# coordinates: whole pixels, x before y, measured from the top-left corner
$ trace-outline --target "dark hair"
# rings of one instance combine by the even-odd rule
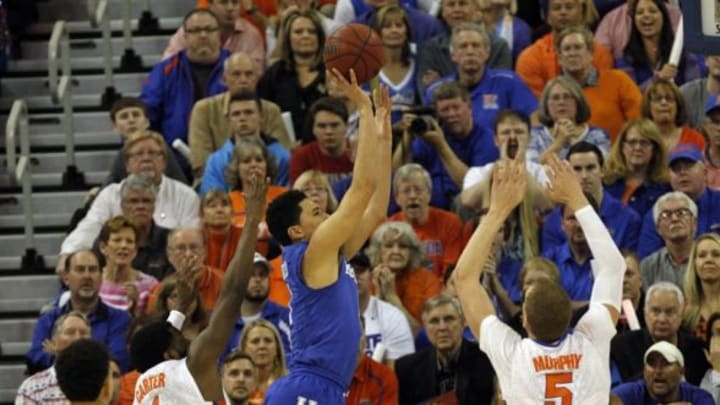
[[[79,339],[60,352],[54,365],[58,384],[69,401],[95,401],[100,395],[109,373],[110,363],[110,356],[107,349],[103,344],[91,339]]]
[[[684,97],[677,86],[673,81],[665,79],[657,79],[647,87],[644,92],[641,107],[641,116],[654,121],[651,115],[650,99],[654,93],[662,89],[669,91],[673,96],[676,105],[675,124],[677,126],[684,126],[687,122],[687,109]]]
[[[650,66],[650,61],[644,45],[643,39],[635,24],[635,15],[639,1],[629,10],[629,15],[632,22],[630,34],[628,41],[623,51],[623,57],[633,68],[638,69],[650,68],[652,71],[656,67]],[[668,61],[675,35],[672,26],[670,16],[664,1],[660,0],[651,0],[658,8],[661,14],[662,22],[662,26],[657,43],[658,47],[658,52],[657,59],[661,61]],[[682,71],[684,67],[684,58],[681,58],[679,71]]]
[[[303,192],[298,190],[289,190],[274,199],[268,206],[266,216],[266,220],[270,232],[274,239],[278,241],[283,246],[287,246],[293,243],[287,231],[292,226],[299,224],[302,209],[300,203],[307,198]]]
[[[713,334],[713,324],[720,320],[720,312],[715,312],[710,315],[710,316],[707,321],[706,325],[705,338],[706,347],[709,348],[710,343],[711,339],[714,335]]]
[[[535,339],[544,342],[552,342],[561,338],[567,331],[571,318],[571,302],[567,293],[559,283],[551,279],[542,278],[535,281],[532,286],[527,292],[525,298],[523,308],[530,331]]]
[[[496,135],[498,131],[498,127],[500,123],[510,119],[514,119],[522,122],[526,127],[529,133],[531,128],[531,124],[529,118],[524,114],[516,110],[512,109],[505,109],[500,112],[496,117],[494,124],[494,130]]]
[[[223,367],[228,364],[237,360],[243,359],[248,361],[252,364],[255,369],[256,365],[255,363],[249,354],[238,349],[231,352],[224,360],[222,364]]]
[[[311,9],[307,10],[289,12],[282,23],[280,28],[278,45],[280,48],[280,59],[286,69],[294,71],[296,68],[294,57],[294,52],[291,45],[290,34],[292,24],[299,18],[305,18],[311,21],[315,29],[318,41],[318,48],[310,66],[310,70],[323,70],[323,52],[325,40],[325,33],[321,22],[316,11]]]
[[[160,320],[151,323],[139,329],[132,337],[130,343],[130,354],[132,363],[138,371],[142,373],[162,362],[166,360],[165,355],[166,351],[171,348],[173,341],[173,326],[165,320]]]
[[[436,88],[434,90],[432,94],[432,102],[435,107],[438,100],[445,100],[457,98],[461,98],[464,102],[469,102],[470,98],[469,94],[466,88],[456,81],[449,81],[441,84]]]
[[[239,91],[232,93],[228,102],[228,108],[233,102],[248,101],[255,101],[259,112],[263,111],[262,110],[262,105],[259,97],[253,92],[246,90],[239,90]]]
[[[115,122],[117,113],[123,109],[135,107],[141,109],[145,117],[149,119],[149,116],[146,104],[138,98],[134,97],[122,97],[114,102],[111,108],[110,113],[111,122]]]
[[[193,9],[184,16],[182,25],[183,29],[186,29],[186,24],[189,19],[193,16],[197,14],[205,14],[209,15],[215,20],[219,27],[220,23],[218,17],[211,10],[207,9]]]
[[[322,111],[338,116],[347,124],[349,117],[349,113],[343,100],[337,97],[327,96],[318,99],[312,104],[306,116],[304,123],[304,134],[306,134],[309,139],[315,139],[313,132],[316,114]]]
[[[69,272],[70,271],[73,258],[79,253],[85,252],[93,255],[98,263],[99,267],[103,262],[97,252],[96,252],[92,250],[79,250],[74,252],[73,252],[68,255],[65,260],[65,272]]]
[[[586,141],[579,141],[571,146],[568,151],[566,156],[566,160],[569,160],[571,156],[575,154],[593,152],[597,157],[600,168],[604,166],[604,158],[602,152],[597,145],[590,143]]]

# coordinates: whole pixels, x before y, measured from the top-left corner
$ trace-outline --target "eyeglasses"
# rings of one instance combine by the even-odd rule
[[[625,139],[623,142],[624,144],[629,146],[633,148],[639,147],[644,149],[649,147],[652,146],[652,142],[645,139]]]
[[[203,247],[199,245],[187,245],[181,244],[168,248],[171,250],[178,253],[187,253],[185,252],[194,253],[198,253],[202,251]]]
[[[155,158],[163,155],[163,152],[158,150],[146,150],[144,151],[140,151],[132,153],[129,153],[128,156],[131,159],[139,159],[147,157],[150,158]]]
[[[665,221],[670,219],[673,217],[677,217],[678,219],[682,219],[693,215],[691,210],[687,208],[680,208],[673,210],[664,210],[659,213],[659,220]]]
[[[208,35],[217,32],[219,29],[219,27],[215,26],[214,27],[210,26],[205,26],[207,27],[194,27],[185,29],[185,32],[191,34],[195,35],[199,34],[204,33]]]

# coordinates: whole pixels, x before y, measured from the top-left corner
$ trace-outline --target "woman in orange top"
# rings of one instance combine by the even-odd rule
[[[423,306],[428,299],[440,293],[442,288],[441,280],[430,270],[424,266],[427,262],[424,246],[409,223],[397,221],[385,223],[378,228],[373,235],[367,253],[373,267],[372,274],[376,295],[381,299],[395,306],[402,311],[408,321],[414,336],[418,332],[421,326],[421,314]]]
[[[238,240],[241,233],[241,229],[233,225],[233,215],[231,202],[228,194],[221,190],[211,190],[202,198],[200,216],[203,222],[203,232],[205,237],[207,252],[205,263],[207,265],[219,269],[224,272],[235,252]]]
[[[656,79],[646,90],[643,96],[642,107],[642,116],[653,120],[658,127],[667,151],[671,151],[676,146],[681,143],[691,143],[701,150],[705,150],[706,142],[702,135],[687,125],[687,113],[684,98],[675,84],[671,81],[663,79]]]
[[[245,325],[240,337],[240,351],[247,353],[252,359],[256,366],[257,370],[257,380],[258,384],[256,389],[250,396],[248,403],[252,405],[263,405],[265,392],[274,381],[288,373],[285,355],[282,342],[279,333],[273,324],[264,319],[260,318]]]

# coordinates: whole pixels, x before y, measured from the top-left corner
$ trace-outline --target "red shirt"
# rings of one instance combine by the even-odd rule
[[[320,150],[317,140],[306,145],[294,149],[289,164],[289,173],[291,185],[306,170],[314,169],[327,174],[331,183],[351,174],[353,169],[353,163],[349,157],[349,149],[340,157],[332,157],[325,154]]]
[[[386,366],[376,362],[367,356],[362,355],[360,363],[356,369],[352,379],[346,405],[394,405],[398,404],[398,382],[393,370]]]
[[[223,272],[215,268],[205,266],[203,271],[198,281],[198,288],[201,299],[203,309],[207,311],[211,311],[216,303],[221,289],[223,278]],[[160,290],[161,282],[152,291],[148,299],[147,307],[151,313],[156,308],[156,304]]]
[[[447,268],[450,264],[455,264],[465,243],[463,236],[463,225],[458,216],[454,213],[433,207],[429,207],[428,217],[425,223],[421,225],[411,224],[419,239],[424,243],[426,255],[431,262],[433,271],[441,280]],[[395,214],[388,219],[391,221],[406,221],[402,211]]]

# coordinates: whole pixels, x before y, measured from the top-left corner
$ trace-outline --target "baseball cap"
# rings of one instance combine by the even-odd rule
[[[255,251],[254,256],[253,263],[256,264],[262,264],[267,270],[269,272],[271,268],[269,263],[265,257],[261,254]]]
[[[709,96],[705,105],[705,114],[707,115],[709,114],[718,108],[720,108],[720,94],[711,94],[713,95]]]
[[[651,353],[656,352],[660,354],[670,363],[676,362],[682,367],[684,367],[684,358],[682,354],[676,346],[668,342],[664,341],[660,341],[652,345],[645,353],[644,358],[644,362],[647,363],[648,358]]]
[[[670,151],[669,160],[669,164],[671,165],[677,160],[682,159],[686,159],[695,162],[703,161],[703,155],[701,151],[693,144],[687,143],[680,143]]]

